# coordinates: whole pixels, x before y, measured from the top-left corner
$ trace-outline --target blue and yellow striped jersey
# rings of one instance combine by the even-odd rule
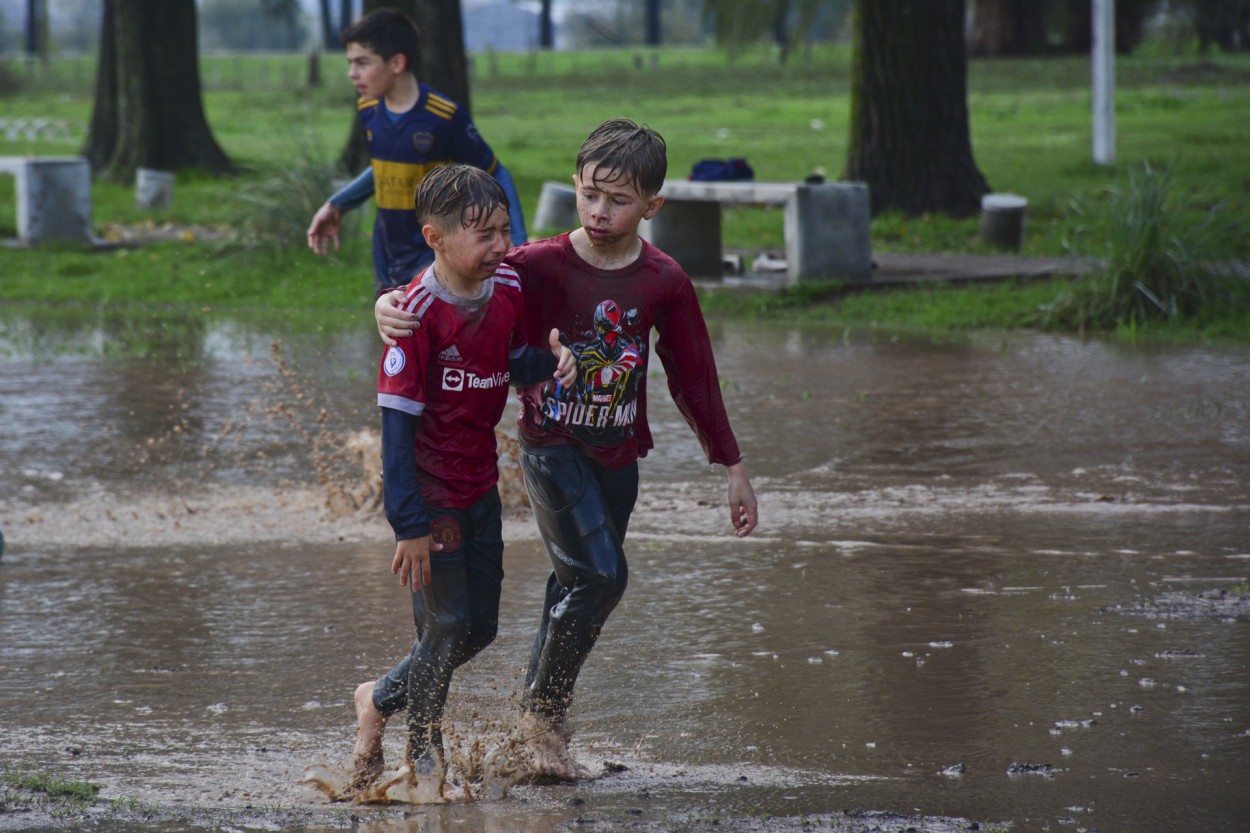
[[[382,285],[391,286],[408,283],[418,272],[433,260],[433,254],[424,241],[414,211],[414,197],[417,186],[429,171],[438,166],[455,162],[472,165],[493,172],[497,164],[493,151],[479,134],[462,107],[422,83],[418,100],[413,109],[401,114],[390,113],[381,99],[360,100],[358,107],[373,172],[377,213],[374,230],[373,250],[376,280]]]

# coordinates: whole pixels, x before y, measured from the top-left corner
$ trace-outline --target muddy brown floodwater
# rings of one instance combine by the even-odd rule
[[[1243,830],[1250,811],[1250,626],[1242,602],[1250,575],[1250,350],[1126,346],[1047,335],[983,336],[940,342],[739,324],[712,325],[723,386],[761,503],[762,525],[746,542],[730,535],[722,474],[709,469],[666,395],[659,368],[651,381],[658,448],[643,464],[644,494],[630,532],[631,585],[583,673],[572,719],[577,757],[601,777],[574,786],[513,788],[505,799],[439,808],[332,806],[297,783],[306,765],[343,761],[352,739],[351,690],[406,652],[412,629],[407,598],[389,574],[390,540],[364,473],[378,343],[370,332],[283,335],[275,357],[270,334],[235,323],[174,322],[168,330],[93,320],[60,336],[11,311],[0,316],[0,742],[6,767],[98,783],[101,799],[83,815],[101,830],[278,829],[401,831],[546,831],[554,829],[790,829],[804,819],[853,830],[924,815],[917,829],[1097,830],[1148,833]],[[510,519],[500,639],[455,678],[449,717],[461,748],[498,739],[510,719],[548,568],[529,519],[521,509]],[[57,825],[51,813],[5,799],[0,829]],[[1186,607],[1202,593],[1230,604]]]

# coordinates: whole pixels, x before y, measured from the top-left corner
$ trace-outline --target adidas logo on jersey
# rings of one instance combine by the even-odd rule
[[[451,345],[443,350],[438,354],[438,360],[445,362],[459,362],[463,361],[462,357],[455,345]]]

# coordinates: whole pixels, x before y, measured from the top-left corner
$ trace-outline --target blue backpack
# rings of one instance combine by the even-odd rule
[[[693,166],[688,179],[694,181],[741,181],[754,179],[754,171],[744,158],[734,158],[729,160],[706,159],[696,162]]]

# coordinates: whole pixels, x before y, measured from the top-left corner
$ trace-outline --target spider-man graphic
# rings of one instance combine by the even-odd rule
[[[641,338],[628,332],[629,326],[637,320],[637,310],[624,311],[616,301],[608,299],[598,303],[593,315],[593,329],[586,331],[581,341],[570,343],[565,340],[577,359],[578,375],[574,389],[556,392],[555,401],[549,399],[547,418],[593,434],[601,441],[609,434],[619,436],[632,430],[638,381],[633,371],[641,364],[645,347]]]

